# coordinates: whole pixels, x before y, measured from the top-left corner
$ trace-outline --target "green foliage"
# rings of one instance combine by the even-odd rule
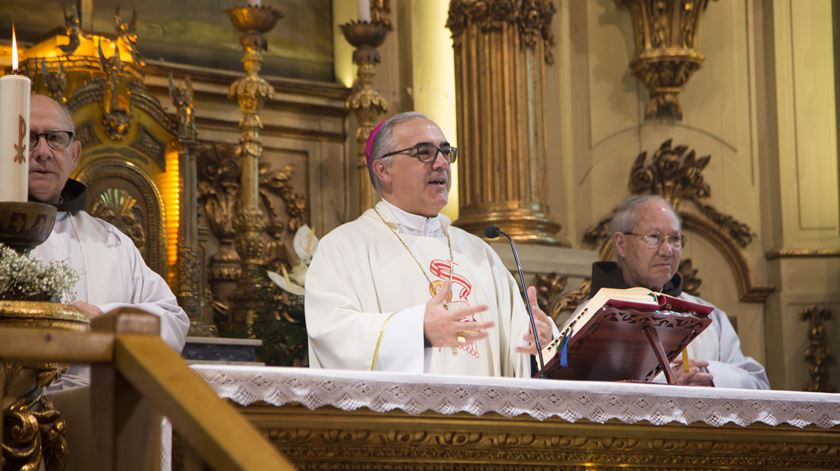
[[[303,297],[293,295],[285,292],[269,280],[263,271],[265,281],[261,286],[260,299],[265,300],[251,328],[254,337],[263,341],[263,345],[259,351],[262,361],[271,366],[307,366],[307,337],[304,314],[304,301]]]

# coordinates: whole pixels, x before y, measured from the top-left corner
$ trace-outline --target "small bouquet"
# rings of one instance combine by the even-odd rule
[[[0,299],[5,300],[28,301],[71,302],[75,299],[74,287],[79,278],[78,274],[67,262],[58,260],[47,262],[27,254],[21,254],[0,242]]]

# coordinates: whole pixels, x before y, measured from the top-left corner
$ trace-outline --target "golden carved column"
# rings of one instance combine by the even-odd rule
[[[353,111],[358,121],[358,127],[355,135],[358,146],[358,157],[360,206],[359,213],[373,206],[374,194],[368,173],[365,152],[366,142],[379,117],[388,111],[388,103],[372,85],[375,74],[375,66],[380,63],[380,56],[377,49],[382,43],[391,26],[385,21],[377,19],[372,21],[353,21],[340,25],[343,35],[348,42],[356,48],[353,54],[353,63],[358,66],[356,83],[352,95],[348,97],[345,103],[345,108],[349,111]]]
[[[544,66],[552,63],[551,50],[553,43],[550,26],[555,9],[550,0],[451,0],[447,25],[452,32],[455,54],[455,67],[459,145],[459,183],[460,217],[455,224],[469,231],[480,235],[488,224],[498,225],[518,241],[567,246],[556,236],[561,226],[549,219],[547,208],[546,148],[544,130],[543,95]]]
[[[191,322],[189,334],[195,336],[216,336],[217,330],[212,319],[212,313],[207,306],[205,292],[206,278],[203,277],[202,268],[204,262],[201,253],[198,228],[197,189],[198,182],[196,165],[197,137],[195,122],[193,92],[191,81],[186,77],[184,86],[175,86],[170,73],[169,82],[170,97],[177,111],[178,125],[178,150],[181,179],[179,191],[179,223],[176,289],[176,295],[180,304],[188,314]]]
[[[242,270],[233,299],[232,309],[228,318],[227,333],[235,335],[250,335],[250,327],[261,304],[259,293],[264,278],[261,272],[265,259],[268,245],[263,236],[265,219],[259,206],[259,161],[263,151],[260,136],[262,125],[259,114],[265,100],[273,98],[274,89],[268,82],[258,75],[263,61],[261,52],[268,47],[263,34],[271,30],[282,16],[281,12],[268,5],[259,6],[249,5],[225,10],[235,27],[243,33],[240,42],[245,52],[242,61],[246,75],[232,83],[228,96],[236,99],[241,110],[239,151],[241,163],[240,207],[234,219],[234,226],[237,230],[236,245],[242,264]]]

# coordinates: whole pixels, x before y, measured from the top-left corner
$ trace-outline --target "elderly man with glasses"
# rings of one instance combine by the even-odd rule
[[[163,279],[146,265],[132,240],[112,225],[85,212],[85,186],[69,177],[80,160],[81,143],[74,139],[74,126],[69,112],[52,98],[34,94],[31,99],[30,130],[29,194],[31,200],[55,205],[59,211],[52,234],[44,243],[33,250],[32,254],[46,260],[65,260],[78,271],[79,279],[75,287],[77,301],[73,304],[92,317],[122,306],[131,306],[159,316],[161,320],[161,337],[174,349],[180,352],[184,345],[189,323],[188,317]],[[80,369],[73,368],[62,379],[64,384],[74,383],[88,384],[87,367]]]
[[[305,282],[306,325],[309,338],[309,360],[312,367],[421,373],[496,376],[530,376],[535,349],[524,304],[515,281],[492,248],[478,238],[455,227],[440,212],[448,200],[451,178],[450,165],[460,157],[436,124],[419,113],[408,112],[391,117],[374,128],[366,146],[368,170],[373,186],[382,200],[355,220],[328,233],[318,245]],[[545,346],[557,332],[554,322],[537,307],[533,286],[531,292],[539,337]]]
[[[710,303],[682,291],[682,280],[677,272],[685,239],[681,231],[681,223],[677,214],[667,201],[656,195],[636,195],[624,200],[618,207],[611,221],[611,231],[617,262],[596,262],[593,266],[590,296],[594,296],[601,288],[620,288],[642,287],[706,305]],[[680,384],[690,385],[758,389],[769,389],[769,383],[763,367],[751,357],[745,357],[740,348],[740,341],[725,313],[716,308],[711,314],[712,324],[687,346],[689,361],[688,369],[684,367],[679,356],[673,365]]]

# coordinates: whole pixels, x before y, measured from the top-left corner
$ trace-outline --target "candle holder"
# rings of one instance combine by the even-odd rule
[[[63,469],[68,455],[64,418],[44,394],[46,388],[66,366],[53,362],[6,362],[4,366],[5,386],[2,400],[4,407],[2,411],[4,424],[19,432],[4,435],[2,457],[5,461],[4,469],[35,469],[43,462],[47,469]],[[0,202],[0,242],[21,253],[28,252],[45,241],[52,231],[56,218],[57,208],[48,204],[33,202]],[[8,300],[0,300],[0,328],[8,326],[85,331],[88,324],[88,318],[74,306],[48,302]]]
[[[260,296],[264,277],[262,271],[268,248],[263,236],[265,219],[259,206],[259,160],[263,151],[260,135],[262,125],[259,114],[265,100],[273,98],[274,88],[259,75],[263,61],[262,51],[267,49],[267,42],[263,35],[274,27],[283,14],[272,7],[248,5],[225,10],[234,26],[243,34],[239,40],[244,52],[242,62],[246,75],[231,84],[228,97],[237,100],[241,112],[239,150],[241,161],[240,211],[234,216],[233,225],[237,232],[235,243],[241,260],[242,270],[233,299],[231,311],[226,328],[228,334],[238,336],[251,336],[251,328],[263,301]]]
[[[360,213],[372,206],[373,198],[372,186],[368,175],[366,158],[364,153],[365,145],[373,127],[379,117],[388,112],[388,103],[372,85],[375,74],[375,65],[380,64],[380,55],[377,49],[383,42],[390,28],[388,24],[380,20],[372,21],[353,21],[340,25],[341,30],[345,38],[355,49],[353,55],[353,63],[358,66],[355,90],[347,99],[345,103],[345,109],[352,110],[358,120],[358,127],[355,136],[358,147],[358,161],[360,192]]]
[[[29,251],[41,244],[49,237],[55,223],[57,210],[54,206],[48,204],[33,202],[0,202],[0,242],[21,253]]]

